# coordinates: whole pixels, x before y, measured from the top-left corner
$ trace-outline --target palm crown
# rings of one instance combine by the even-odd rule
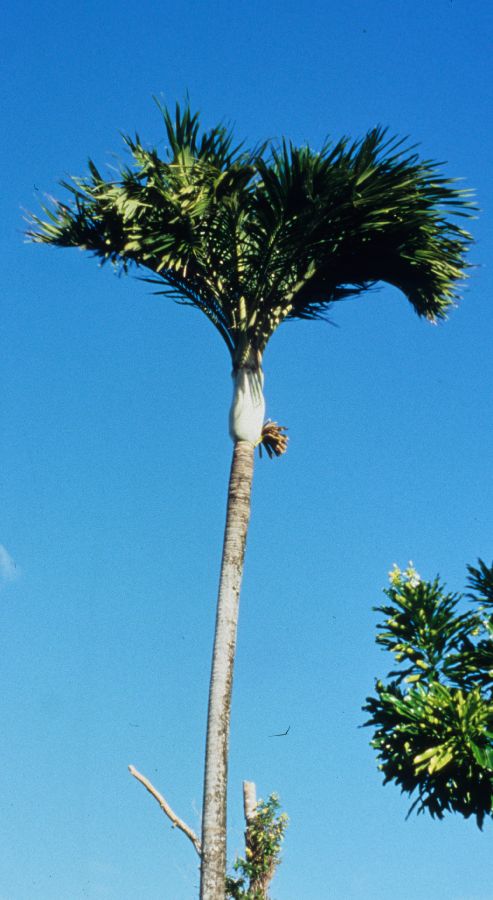
[[[260,358],[271,335],[285,318],[322,318],[331,303],[362,292],[380,280],[394,285],[405,294],[418,314],[433,321],[443,317],[455,298],[457,282],[465,275],[464,255],[471,236],[447,215],[471,216],[470,193],[438,173],[438,164],[420,160],[413,150],[377,127],[358,142],[327,143],[320,153],[283,142],[278,146],[267,144],[250,150],[234,145],[232,133],[221,125],[201,134],[198,115],[177,105],[174,117],[162,107],[169,145],[165,160],[153,149],[145,149],[138,138],[124,137],[132,156],[132,165],[123,166],[115,179],[105,179],[90,160],[88,176],[61,183],[72,193],[72,203],[56,202],[54,208],[44,210],[47,220],[32,216],[32,241],[83,248],[126,269],[132,264],[150,271],[161,291],[202,310],[221,334],[230,351],[236,368]]]

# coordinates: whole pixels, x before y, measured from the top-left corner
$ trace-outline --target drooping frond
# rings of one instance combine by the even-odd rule
[[[234,142],[232,132],[222,125],[201,133],[198,115],[177,106],[174,115],[161,106],[169,147],[164,159],[156,150],[144,147],[138,136],[124,138],[133,160],[112,179],[104,178],[91,160],[88,175],[63,184],[71,198],[44,210],[47,218],[32,217],[31,239],[37,242],[83,248],[127,270],[132,264],[151,273],[148,277],[160,291],[202,310],[222,335],[236,363],[253,351],[261,354],[273,332],[285,318],[323,318],[332,303],[360,293],[380,281],[395,285],[405,294],[418,314],[432,320],[442,318],[455,298],[466,269],[465,254],[471,238],[454,219],[472,214],[471,194],[440,174],[438,164],[420,160],[415,151],[376,127],[362,141],[327,143],[320,153],[284,142],[248,150]]]
[[[359,293],[378,281],[388,282],[401,289],[419,314],[433,320],[442,317],[455,298],[457,282],[464,277],[464,253],[470,240],[468,233],[449,220],[449,216],[471,214],[470,192],[456,188],[454,182],[439,175],[435,163],[420,162],[415,153],[402,151],[399,140],[386,140],[384,129],[374,129],[360,142],[350,145],[344,139],[334,146],[328,145],[318,155],[305,148],[282,147],[280,152],[273,152],[270,164],[261,163],[258,216],[266,232],[275,236],[265,253],[265,268],[279,272],[292,307],[290,317],[307,318],[324,316],[329,303]],[[287,279],[283,261],[287,256],[293,260]]]

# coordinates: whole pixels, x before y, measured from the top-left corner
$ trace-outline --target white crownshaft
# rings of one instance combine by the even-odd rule
[[[229,429],[231,438],[235,442],[240,440],[247,441],[255,445],[260,439],[265,417],[265,400],[263,394],[263,384],[264,378],[261,370],[242,367],[233,376],[234,386],[232,403],[229,418]]]

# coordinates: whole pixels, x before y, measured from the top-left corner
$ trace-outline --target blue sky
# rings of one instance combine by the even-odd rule
[[[36,208],[45,193],[59,193],[57,179],[84,172],[89,154],[101,167],[124,155],[120,132],[134,132],[165,149],[163,127],[152,94],[172,104],[188,90],[207,127],[225,118],[247,142],[284,135],[318,148],[327,134],[359,136],[378,122],[420,144],[423,156],[446,161],[445,170],[476,189],[482,216],[474,223],[473,269],[458,309],[436,329],[419,320],[397,291],[386,288],[333,309],[334,325],[295,322],[281,327],[264,357],[268,414],[289,426],[290,450],[283,460],[257,463],[241,610],[231,738],[229,857],[242,847],[241,781],[254,780],[262,797],[277,790],[291,821],[282,862],[271,892],[276,900],[429,900],[487,900],[492,897],[491,830],[451,817],[441,823],[405,817],[409,804],[392,786],[382,787],[360,706],[390,664],[375,646],[375,613],[389,568],[412,559],[423,576],[441,575],[451,589],[462,589],[466,563],[493,557],[492,425],[493,397],[491,234],[491,7],[478,0],[312,2],[308,8],[289,2],[140,3],[133,9],[106,2],[13,4],[4,21],[3,135],[4,209],[0,224],[3,249],[0,562],[1,796],[0,900],[190,900],[198,894],[195,851],[127,772],[129,762],[148,775],[190,826],[199,829],[205,718],[214,610],[230,453],[227,419],[231,388],[227,353],[206,319],[153,295],[135,278],[119,279],[82,254],[24,244],[22,208]],[[285,739],[268,737],[291,726]]]

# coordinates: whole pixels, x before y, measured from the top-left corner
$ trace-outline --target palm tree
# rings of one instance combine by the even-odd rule
[[[234,144],[232,132],[221,125],[201,133],[198,115],[177,105],[175,115],[162,107],[169,147],[164,160],[155,149],[145,149],[138,136],[124,138],[133,159],[112,179],[105,179],[91,161],[88,175],[63,184],[72,197],[45,210],[46,220],[33,216],[30,239],[40,243],[83,248],[127,271],[132,266],[148,271],[157,291],[202,310],[221,335],[231,356],[234,387],[229,429],[234,445],[229,487],[209,699],[202,830],[201,900],[224,900],[226,855],[226,789],[230,708],[239,596],[249,516],[255,445],[261,441],[264,412],[262,357],[268,341],[284,319],[324,319],[331,304],[359,294],[381,281],[397,286],[420,315],[433,322],[444,317],[456,297],[456,284],[465,274],[464,254],[472,238],[448,216],[471,215],[468,193],[439,173],[437,163],[420,160],[414,149],[374,127],[361,141],[327,142],[319,153],[284,141],[248,149]],[[264,440],[280,453],[276,428]]]

